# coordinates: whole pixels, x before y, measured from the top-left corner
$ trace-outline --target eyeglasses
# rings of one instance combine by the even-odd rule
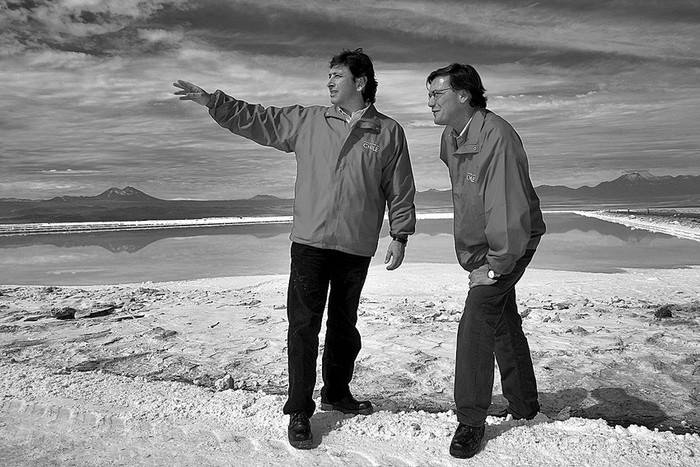
[[[449,91],[452,90],[451,86],[450,88],[446,88],[434,90],[427,93],[428,99],[428,100],[435,99],[433,100],[438,100],[443,95]]]

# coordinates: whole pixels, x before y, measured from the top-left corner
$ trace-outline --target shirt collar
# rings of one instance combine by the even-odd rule
[[[365,112],[369,107],[370,103],[368,103],[365,107],[356,111],[351,114],[349,114],[344,110],[341,107],[337,106],[338,110],[340,114],[345,120],[348,124],[352,124],[356,122],[363,116]]]
[[[379,115],[372,103],[369,103],[366,108],[353,113],[358,118],[357,122],[349,124],[345,118],[346,112],[341,112],[339,107],[335,105],[326,108],[325,115],[326,118],[336,118],[345,122],[348,129],[349,128],[358,127],[375,132],[379,132],[381,127]]]
[[[452,135],[455,139],[459,141],[463,141],[466,139],[466,135],[470,124],[473,118],[473,113],[461,132],[458,135],[457,133],[453,128],[452,131]]]

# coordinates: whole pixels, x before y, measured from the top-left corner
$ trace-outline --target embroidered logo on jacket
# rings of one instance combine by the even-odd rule
[[[376,144],[368,141],[364,141],[362,147],[366,149],[369,149],[374,152],[378,152],[379,150],[379,145]]]
[[[466,177],[469,182],[474,183],[476,182],[476,175],[472,173],[468,172],[467,171]]]

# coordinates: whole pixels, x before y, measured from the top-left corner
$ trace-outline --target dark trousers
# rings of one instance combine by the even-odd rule
[[[494,354],[499,366],[504,397],[509,401],[508,411],[516,417],[526,418],[534,416],[539,410],[537,387],[528,343],[522,329],[522,321],[517,310],[515,287],[533,256],[535,250],[529,250],[518,262],[511,273],[501,276],[495,284],[486,286],[476,286],[469,291],[458,330],[456,360],[455,387],[454,392],[458,421],[470,426],[481,426],[484,422],[491,402],[494,373]]]
[[[355,361],[361,347],[361,338],[356,326],[360,295],[364,284],[371,258],[294,243],[291,247],[291,269],[288,293],[287,312],[289,324],[287,340],[289,381],[288,399],[283,409],[285,414],[303,410],[309,418],[314,412],[313,392],[316,380],[316,367],[322,319],[328,296],[328,315],[322,361],[322,376],[323,380],[322,397],[332,402],[350,394],[349,384],[352,378]]]

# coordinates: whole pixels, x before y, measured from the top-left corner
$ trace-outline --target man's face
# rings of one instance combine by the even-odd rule
[[[438,76],[432,81],[428,87],[428,105],[431,109],[434,119],[434,123],[441,125],[451,125],[454,129],[458,127],[466,115],[464,101],[460,93],[451,88],[449,76]]]
[[[356,80],[347,66],[336,66],[329,69],[329,79],[327,85],[330,92],[330,99],[332,103],[341,107],[347,107],[352,102],[357,102],[358,96],[362,102],[361,92],[362,86],[361,80]]]

